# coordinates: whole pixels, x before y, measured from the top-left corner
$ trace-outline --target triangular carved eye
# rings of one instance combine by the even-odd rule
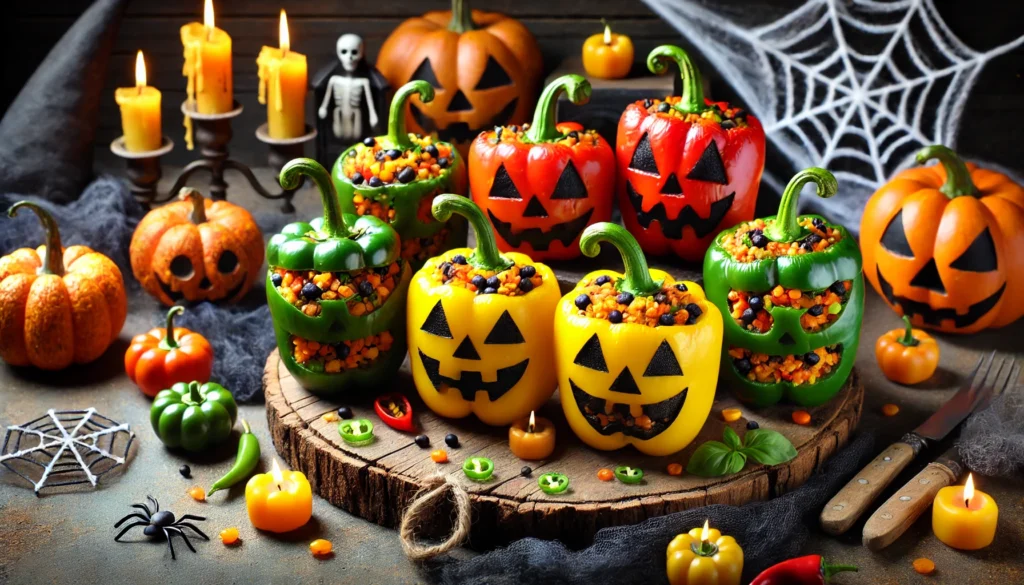
[[[410,80],[420,80],[425,81],[435,88],[438,89],[443,89],[437,78],[430,62],[429,58],[425,58],[417,68],[415,72],[411,76]]]
[[[673,351],[667,341],[663,340],[653,357],[643,375],[645,377],[668,376],[677,376],[684,374]]]
[[[596,333],[583,345],[574,360],[574,364],[597,371],[604,372],[609,372],[607,365],[603,356],[603,351],[600,342]]]
[[[479,360],[481,359],[478,353],[472,343],[469,336],[467,335],[453,354],[453,357],[470,360]]]
[[[587,189],[571,159],[565,167],[562,172],[550,198],[553,200],[578,199],[584,199],[588,197]]]
[[[925,265],[913,278],[910,282],[910,286],[925,288],[941,294],[946,294],[946,290],[943,284],[934,258],[930,258]]]
[[[687,175],[687,179],[703,181],[725,185],[728,183],[725,168],[716,144],[714,140],[711,140],[698,161]]]
[[[521,200],[522,198],[510,176],[502,163],[495,174],[494,180],[490,191],[488,197],[494,199],[506,199]]]
[[[998,267],[997,253],[994,241],[987,226],[985,229],[957,259],[951,263],[950,267],[958,270],[981,273],[995,271]]]
[[[453,339],[442,303],[440,299],[431,310],[421,327],[421,330],[432,335],[449,339]]]
[[[902,210],[900,210],[889,223],[885,230],[881,239],[881,245],[887,250],[895,255],[907,258],[913,258],[914,255],[905,234],[905,229],[903,223]]]
[[[525,340],[510,313],[506,310],[499,318],[491,331],[485,340],[484,344],[517,344],[524,343]]]
[[[523,217],[534,217],[543,218],[548,217],[548,213],[536,196],[532,196],[523,213]]]
[[[683,191],[683,190],[675,174],[676,173],[671,173],[665,182],[660,191],[661,194],[668,195],[681,196]]]
[[[609,390],[615,392],[638,395],[642,393],[638,386],[628,367],[625,367],[616,379],[612,383]]]
[[[658,170],[648,136],[645,132],[640,140],[629,164],[629,168],[635,170],[648,173],[659,174]]]
[[[483,73],[474,90],[482,90],[511,85],[515,85],[508,74],[494,58],[493,56],[489,56]]]

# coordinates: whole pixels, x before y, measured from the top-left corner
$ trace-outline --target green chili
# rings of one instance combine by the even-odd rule
[[[466,476],[475,481],[485,481],[491,478],[494,471],[494,466],[491,459],[484,457],[470,457],[463,463],[463,470]]]
[[[241,422],[243,432],[240,438],[235,462],[231,469],[222,477],[212,484],[207,493],[207,497],[218,491],[232,486],[248,478],[255,469],[260,459],[261,451],[257,437],[253,434],[247,422],[243,418]]]
[[[354,446],[363,446],[369,444],[374,441],[373,423],[367,419],[354,419],[341,422],[338,427],[339,433],[343,440],[347,443]]]
[[[542,475],[538,479],[538,485],[544,493],[553,495],[565,492],[569,486],[569,478],[564,474],[553,472],[549,472]]]
[[[642,481],[644,474],[643,469],[626,466],[619,466],[614,469],[614,476],[621,482],[627,484],[636,484]]]

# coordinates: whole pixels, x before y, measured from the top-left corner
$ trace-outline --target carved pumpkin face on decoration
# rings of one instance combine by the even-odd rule
[[[940,160],[939,165],[905,170],[877,191],[867,203],[862,220],[860,239],[865,275],[875,289],[897,313],[909,315],[914,325],[954,333],[972,333],[986,328],[1004,326],[1024,315],[1024,229],[1024,189],[1002,174],[964,163],[950,150],[942,146],[929,146],[916,156],[921,163],[933,158]]]
[[[410,132],[436,133],[441,140],[454,143],[465,157],[469,143],[482,131],[498,126],[525,122],[533,106],[543,70],[540,48],[533,36],[519,21],[498,13],[471,11],[463,0],[452,0],[452,11],[435,11],[407,20],[396,28],[381,47],[376,66],[394,88],[413,80],[424,80],[434,87],[437,96],[431,103],[424,103],[417,99],[410,100],[407,118]]]
[[[617,137],[618,197],[625,225],[636,238],[645,252],[652,255],[675,254],[688,261],[699,261],[715,235],[724,228],[752,219],[765,158],[765,136],[760,122],[753,116],[724,102],[713,103],[704,99],[699,73],[682,50],[671,45],[655,48],[648,58],[648,68],[658,74],[666,69],[665,60],[677,62],[682,72],[684,94],[660,100],[644,100],[629,105],[620,118]]]

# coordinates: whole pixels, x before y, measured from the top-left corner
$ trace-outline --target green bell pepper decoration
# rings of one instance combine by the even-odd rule
[[[221,385],[212,382],[202,383],[194,381],[188,383],[180,382],[158,393],[154,399],[150,412],[151,424],[159,439],[167,446],[173,448],[179,447],[191,452],[201,452],[212,448],[229,437],[237,416],[237,405],[231,393]]]
[[[419,240],[421,245],[411,248],[416,252],[407,257],[418,266],[427,258],[456,247],[465,246],[467,231],[465,221],[457,217],[444,224],[431,216],[430,205],[434,196],[444,193],[468,194],[468,182],[465,164],[454,145],[444,142],[434,142],[435,146],[443,144],[450,148],[449,165],[440,171],[438,176],[425,179],[418,178],[404,184],[398,180],[372,188],[366,179],[357,185],[346,175],[343,168],[345,159],[364,146],[358,143],[345,150],[334,164],[332,174],[334,184],[339,194],[343,212],[353,214],[357,213],[354,197],[358,196],[378,203],[395,211],[391,224],[408,247],[409,242]],[[408,82],[397,90],[390,105],[387,134],[375,138],[377,144],[385,149],[412,150],[419,156],[423,149],[411,140],[405,125],[405,110],[408,99],[416,93],[424,104],[433,100],[434,88],[422,79]],[[427,250],[428,241],[447,226],[450,232],[440,250]]]
[[[837,184],[833,175],[824,169],[809,168],[795,175],[784,191],[777,216],[765,218],[764,236],[770,241],[785,243],[801,241],[811,232],[800,224],[800,219],[811,219],[840,232],[838,241],[819,251],[740,262],[721,244],[741,226],[721,232],[706,253],[703,271],[707,296],[725,315],[723,363],[724,378],[730,379],[739,399],[756,406],[772,405],[784,399],[802,406],[817,406],[830,400],[845,383],[854,365],[859,341],[863,313],[864,293],[861,256],[857,243],[843,226],[830,223],[818,215],[797,216],[797,204],[801,189],[808,183],[816,183],[818,196],[826,198],[836,194]],[[822,291],[842,281],[853,281],[836,320],[813,332],[805,330],[801,324],[801,316],[810,309],[785,306],[764,306],[774,320],[768,332],[747,329],[731,317],[728,295],[731,289],[758,295],[769,294],[777,285],[806,292]],[[763,383],[752,380],[738,370],[735,362],[728,354],[729,348],[741,348],[770,356],[804,355],[816,348],[841,345],[840,363],[827,374],[812,383],[797,384],[784,380],[774,383]]]
[[[405,356],[405,302],[412,271],[408,262],[400,260],[400,238],[387,222],[370,215],[360,217],[342,212],[334,186],[326,169],[312,159],[300,158],[290,162],[281,170],[280,181],[285,188],[297,187],[303,175],[310,177],[320,191],[324,215],[309,222],[296,222],[287,225],[270,239],[267,250],[268,273],[266,283],[266,292],[281,360],[300,384],[312,391],[328,393],[357,388],[378,387],[396,374]],[[275,269],[344,273],[387,267],[397,261],[402,263],[397,285],[380,308],[361,315],[352,315],[344,299],[320,300],[320,314],[309,316],[283,298],[271,280]],[[325,344],[334,344],[366,338],[389,331],[394,340],[392,346],[367,366],[342,370],[336,373],[323,372],[323,363],[303,365],[294,360],[292,336]]]

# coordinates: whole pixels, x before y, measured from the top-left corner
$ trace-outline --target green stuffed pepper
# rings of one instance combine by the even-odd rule
[[[825,169],[811,168],[797,173],[785,189],[777,216],[745,222],[718,235],[705,256],[704,275],[707,297],[726,315],[724,333],[727,351],[723,353],[724,367],[740,399],[755,406],[771,405],[785,399],[802,406],[816,406],[826,402],[838,392],[851,372],[857,353],[863,312],[864,290],[859,246],[845,228],[816,215],[797,216],[797,203],[801,189],[809,182],[816,183],[819,197],[832,197],[837,191],[836,179]]]
[[[403,361],[406,350],[404,321],[406,296],[412,272],[409,263],[400,257],[400,237],[388,223],[371,215],[361,217],[341,212],[336,192],[326,169],[311,159],[295,159],[281,170],[280,183],[287,188],[297,187],[302,175],[309,176],[320,190],[324,215],[309,222],[291,223],[270,239],[267,250],[268,272],[267,295],[281,360],[300,384],[313,391],[325,393],[377,386],[394,376]]]
[[[398,89],[390,105],[388,131],[384,136],[372,137],[345,150],[335,163],[332,174],[344,212],[361,216],[372,215],[390,222],[402,238],[402,256],[418,266],[426,259],[454,247],[464,246],[466,238],[466,224],[461,218],[454,218],[446,223],[438,222],[431,214],[432,198],[443,193],[467,194],[467,176],[464,164],[453,144],[405,132],[405,106],[411,95],[418,94],[421,102],[430,102],[434,95],[433,87],[425,81],[415,79]]]
[[[237,405],[231,393],[221,385],[212,382],[204,383],[194,381],[189,383],[180,382],[159,392],[154,399],[150,413],[152,427],[161,441],[170,448],[180,447],[192,452],[200,452],[215,446],[228,438],[237,417]]]

